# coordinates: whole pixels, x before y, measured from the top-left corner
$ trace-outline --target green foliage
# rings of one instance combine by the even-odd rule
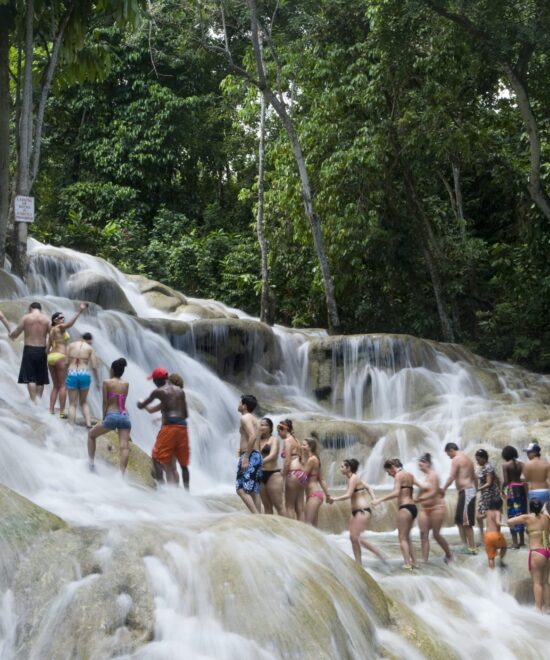
[[[490,357],[514,360],[542,370],[550,368],[549,296],[550,229],[528,196],[529,152],[524,127],[497,60],[524,57],[532,105],[538,116],[543,150],[543,177],[549,182],[550,43],[533,18],[548,21],[546,5],[537,0],[515,0],[504,8],[489,0],[438,3],[462,12],[489,34],[496,48],[481,47],[468,33],[431,11],[424,0],[310,0],[301,3],[266,1],[259,4],[263,24],[271,26],[277,61],[268,46],[264,51],[270,84],[285,95],[304,151],[333,276],[344,332],[405,332],[440,339],[441,326],[427,253],[429,247],[440,278],[441,295],[457,339]],[[189,295],[218,298],[252,313],[259,314],[260,267],[254,227],[257,184],[258,91],[231,68],[222,53],[201,46],[205,34],[221,35],[219,13],[211,2],[187,3],[172,0],[151,2],[151,25],[147,19],[127,33],[99,12],[80,44],[81,77],[74,73],[69,55],[65,55],[61,80],[48,107],[44,165],[36,190],[41,214],[34,233],[43,239],[100,254],[130,272],[140,272],[174,286]],[[304,210],[297,170],[288,139],[273,112],[268,112],[265,211],[271,287],[277,322],[293,325],[327,325],[322,280]],[[229,40],[235,64],[253,72],[245,3],[226,3]],[[107,12],[107,2],[93,6]],[[97,68],[103,57],[110,66]]]

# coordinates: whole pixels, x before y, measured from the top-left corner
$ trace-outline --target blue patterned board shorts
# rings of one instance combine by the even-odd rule
[[[262,459],[261,454],[255,450],[250,453],[249,462],[247,468],[243,470],[241,466],[242,462],[242,458],[245,452],[241,452],[238,462],[236,482],[236,490],[243,490],[248,494],[258,494],[260,491],[260,481],[263,473],[262,466]]]
[[[91,384],[91,376],[89,372],[85,370],[70,370],[67,375],[65,383],[67,389],[72,390],[84,390],[89,388]]]

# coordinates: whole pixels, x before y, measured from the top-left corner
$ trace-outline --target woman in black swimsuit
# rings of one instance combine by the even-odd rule
[[[377,547],[366,540],[359,537],[365,530],[368,522],[371,518],[372,512],[365,495],[368,491],[369,496],[374,500],[375,495],[373,490],[368,484],[361,480],[357,472],[360,463],[355,459],[345,459],[340,467],[340,471],[348,480],[348,487],[346,492],[343,496],[335,497],[327,496],[327,502],[331,504],[337,501],[342,501],[347,499],[351,499],[351,514],[349,526],[350,538],[355,559],[360,564],[362,564],[361,551],[362,546],[374,553],[379,558],[384,560],[384,557]]]
[[[374,507],[385,501],[398,498],[397,525],[401,550],[404,560],[403,568],[409,570],[416,566],[416,562],[410,537],[410,532],[418,513],[417,508],[413,500],[413,490],[414,476],[410,473],[404,471],[401,461],[397,458],[387,459],[384,464],[384,468],[388,475],[394,478],[394,488],[392,492],[385,496],[373,501]]]
[[[279,443],[277,438],[273,437],[273,423],[271,419],[267,418],[263,418],[260,423],[260,451],[263,461],[263,473],[261,479],[261,485],[260,494],[265,514],[273,514],[274,507],[280,516],[284,516],[283,501],[283,487],[284,483],[281,471],[277,466],[277,462],[279,449]]]

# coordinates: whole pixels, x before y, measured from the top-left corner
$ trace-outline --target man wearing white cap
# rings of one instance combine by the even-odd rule
[[[550,503],[550,463],[541,458],[541,447],[535,442],[531,442],[525,450],[529,460],[523,467],[523,475],[528,484],[529,489],[528,496],[529,500],[538,499],[544,504]]]

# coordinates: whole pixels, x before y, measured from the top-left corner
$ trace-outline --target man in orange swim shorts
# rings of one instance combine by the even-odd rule
[[[189,444],[187,426],[187,408],[184,390],[170,382],[168,371],[163,368],[156,368],[148,378],[153,380],[156,386],[147,399],[138,401],[138,408],[143,409],[156,399],[160,400],[160,408],[162,415],[162,425],[155,442],[152,453],[153,460],[160,465],[166,474],[166,478],[169,483],[180,483],[176,467],[176,458],[182,469],[183,484],[185,488],[189,489]]]
[[[503,559],[507,550],[507,543],[505,538],[501,532],[501,512],[503,503],[500,498],[495,498],[489,503],[489,508],[482,517],[486,518],[487,528],[484,538],[485,549],[487,554],[489,567],[495,569],[495,560],[498,550],[499,556],[500,567],[504,567]]]

